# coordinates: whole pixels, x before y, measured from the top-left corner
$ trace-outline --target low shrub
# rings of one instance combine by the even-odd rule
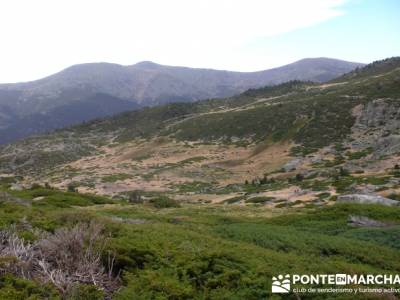
[[[150,199],[149,203],[154,207],[157,208],[173,208],[180,207],[180,203],[175,200],[165,196],[161,196],[154,198]]]

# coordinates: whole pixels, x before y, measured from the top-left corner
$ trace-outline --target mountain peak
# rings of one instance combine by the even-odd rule
[[[157,68],[161,66],[161,65],[151,61],[142,61],[140,62],[139,62],[133,65],[133,67],[150,68]]]
[[[150,106],[172,102],[191,102],[197,100],[232,96],[251,88],[275,85],[286,81],[295,80],[322,82],[328,81],[354,69],[361,65],[337,60],[328,61],[317,59],[308,59],[308,62],[298,62],[273,69],[256,72],[235,72],[162,65],[149,61],[144,61],[128,66],[101,62],[76,65],[41,80],[19,84],[0,86],[0,143],[28,135],[32,132],[43,132],[69,124],[75,123],[77,112],[83,117],[78,120],[86,121],[104,115],[103,111],[114,112],[133,107],[126,104],[126,100],[131,102],[135,106]],[[64,114],[55,122],[50,123],[44,122],[30,124],[31,120],[42,120],[44,112],[50,115],[61,115],[57,112],[67,109],[74,112],[70,114]],[[13,115],[18,117],[1,119],[7,109],[7,115]],[[104,104],[104,110],[95,103],[93,99]],[[103,97],[98,98],[98,94],[109,95],[106,102]],[[114,103],[113,110],[109,109],[110,103]],[[99,116],[93,113],[99,111]]]

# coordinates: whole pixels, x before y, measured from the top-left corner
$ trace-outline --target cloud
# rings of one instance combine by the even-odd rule
[[[2,39],[0,81],[8,80],[34,79],[75,63],[95,61],[107,61],[125,64],[129,64],[142,60],[152,60],[160,63],[203,67],[247,69],[245,65],[241,66],[235,63],[239,56],[242,61],[250,44],[257,38],[274,36],[320,23],[343,14],[341,7],[345,0],[204,0],[60,0],[15,0],[0,2],[0,35]]]

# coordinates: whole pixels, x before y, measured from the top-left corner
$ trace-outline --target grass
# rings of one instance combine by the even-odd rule
[[[115,203],[111,199],[104,197],[95,195],[85,194],[81,194],[74,192],[65,192],[50,188],[38,187],[36,188],[19,191],[9,191],[10,194],[15,197],[25,199],[30,201],[33,207],[48,207],[50,206],[56,208],[68,208],[74,206],[89,206],[99,204]]]

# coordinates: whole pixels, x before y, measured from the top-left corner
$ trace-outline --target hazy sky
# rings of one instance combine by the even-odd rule
[[[73,64],[103,61],[124,64],[132,64],[144,60],[149,60],[163,64],[245,71],[261,70],[286,64],[305,57],[331,57],[361,62],[369,62],[386,57],[400,55],[400,0],[394,0],[108,0],[0,0],[0,82],[12,82],[34,80],[58,71]]]

